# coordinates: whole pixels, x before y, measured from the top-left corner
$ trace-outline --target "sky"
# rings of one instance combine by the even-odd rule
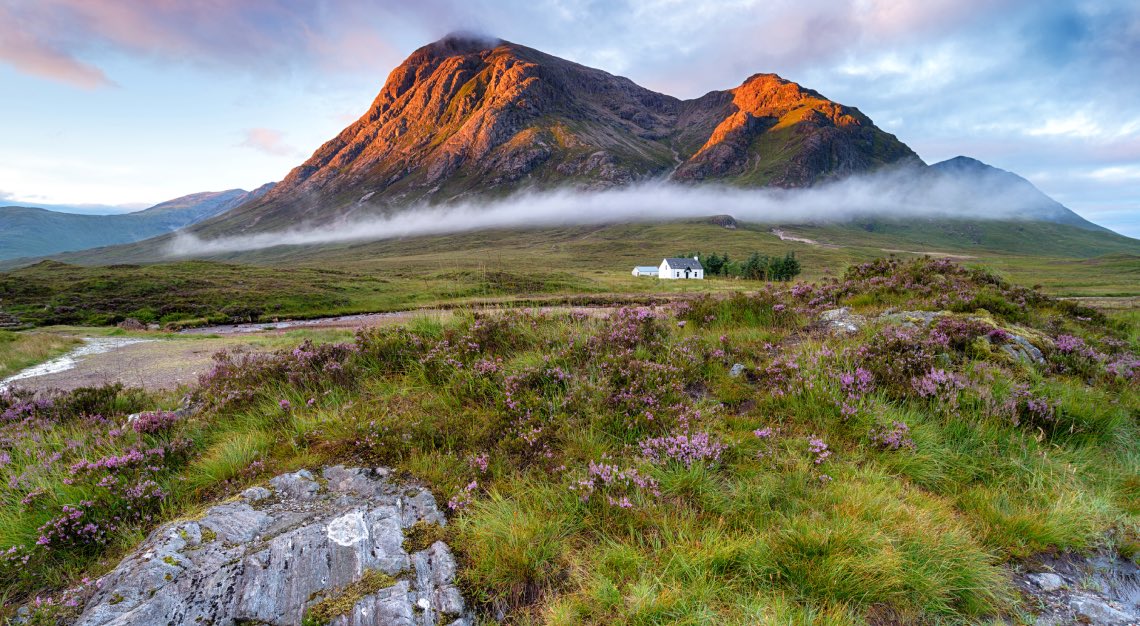
[[[962,154],[1020,174],[1089,220],[1140,238],[1140,2],[1129,0],[723,0],[218,0],[0,0],[0,200],[63,205],[121,205],[133,209],[194,192],[253,187],[280,179],[324,142],[365,112],[391,70],[416,48],[458,29],[495,36],[629,78],[646,87],[685,99],[736,86],[751,74],[772,71],[863,112],[931,163]]]

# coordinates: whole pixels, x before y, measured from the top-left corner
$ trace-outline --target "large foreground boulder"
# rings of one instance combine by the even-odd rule
[[[320,478],[305,470],[275,477],[268,486],[248,489],[237,499],[211,508],[198,520],[171,522],[154,531],[136,551],[95,584],[97,588],[77,622],[80,626],[136,626],[198,624],[229,626],[238,624],[364,626],[397,625],[420,626],[451,625],[468,626],[472,621],[454,581],[456,563],[448,546],[440,540],[425,546],[421,538],[436,535],[445,521],[430,492],[420,487],[394,482],[386,470],[350,469],[339,466],[323,469]]]

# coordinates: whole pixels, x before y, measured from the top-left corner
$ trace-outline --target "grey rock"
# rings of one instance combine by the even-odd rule
[[[735,363],[731,368],[729,372],[729,377],[739,377],[743,373],[745,369],[744,365],[739,363]]]
[[[1026,577],[1040,589],[1045,592],[1051,592],[1061,589],[1065,584],[1064,579],[1059,575],[1052,573],[1041,573],[1037,574],[1031,574]]]
[[[348,613],[335,619],[332,624],[347,626],[472,624],[471,616],[455,583],[456,562],[447,544],[440,542],[411,555],[403,549],[404,530],[417,522],[446,523],[429,491],[420,486],[392,481],[389,472],[338,467],[323,470],[324,487],[311,472],[303,471],[279,476],[270,481],[273,491],[260,486],[245,490],[240,499],[210,508],[200,520],[174,522],[158,528],[113,570],[98,581],[76,624],[80,626],[138,626],[154,624],[210,624],[228,626],[244,623],[299,625],[307,608],[360,579],[370,569],[395,577],[397,583],[361,598]]]
[[[1080,596],[1070,600],[1070,606],[1079,618],[1084,618],[1089,623],[1110,626],[1122,626],[1135,623],[1140,617],[1133,613],[1126,613],[1111,606],[1106,602],[1098,598],[1090,596]]]
[[[270,490],[264,487],[257,486],[246,489],[239,496],[249,502],[259,502],[271,498],[273,494]]]
[[[1036,620],[1037,626],[1056,626],[1080,623],[1102,624],[1112,626],[1140,624],[1140,568],[1137,564],[1114,553],[1105,551],[1088,555],[1070,553],[1040,555],[1034,558],[1033,568],[1047,568],[1047,573],[1014,573],[1014,579],[1023,592],[1035,599],[1032,603],[1038,613]]]
[[[320,485],[308,470],[301,470],[295,473],[280,475],[270,480],[270,484],[278,493],[287,498],[302,500],[309,500],[316,496],[320,489]]]
[[[1011,333],[1008,338],[1012,343],[1005,344],[1001,347],[1005,352],[1015,359],[1015,360],[1043,365],[1045,362],[1042,352],[1024,337]]]
[[[858,332],[867,322],[866,318],[861,315],[851,313],[847,307],[828,310],[821,313],[819,319],[826,330],[833,334],[852,334]]]
[[[945,314],[941,312],[915,310],[913,311],[897,311],[885,312],[879,316],[879,319],[889,323],[912,327],[920,325],[924,326],[928,326],[936,320]]]
[[[173,412],[180,418],[186,418],[195,415],[200,410],[201,405],[194,403],[192,395],[188,394],[183,397],[178,408]]]

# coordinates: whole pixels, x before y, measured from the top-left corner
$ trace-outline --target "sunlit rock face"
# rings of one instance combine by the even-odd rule
[[[835,176],[867,171],[897,161],[919,161],[913,152],[891,135],[877,129],[865,115],[772,74],[757,74],[736,88],[685,101],[645,89],[626,79],[508,42],[461,36],[451,36],[417,50],[393,71],[366,114],[320,148],[264,198],[217,220],[207,231],[262,229],[298,221],[321,222],[365,212],[385,212],[420,202],[439,203],[474,195],[495,196],[522,189],[570,186],[582,189],[604,189],[644,180],[715,181],[758,186],[805,186]]]
[[[405,544],[405,531],[417,524],[446,524],[430,492],[418,486],[391,481],[386,471],[337,467],[324,468],[320,478],[305,470],[276,477],[267,486],[248,489],[236,500],[210,508],[199,520],[172,522],[153,532],[143,544],[98,582],[77,623],[82,626],[177,624],[300,624],[311,611],[322,610],[335,626],[372,626],[403,624],[410,626],[467,625],[471,622],[455,580],[456,563],[448,546],[439,540],[424,548]],[[337,608],[321,607],[322,601]]]

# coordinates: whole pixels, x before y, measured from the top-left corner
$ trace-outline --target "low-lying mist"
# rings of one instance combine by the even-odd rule
[[[917,174],[909,170],[896,170],[852,177],[804,189],[746,189],[717,186],[691,186],[657,182],[597,192],[566,190],[521,193],[496,201],[467,201],[439,206],[415,206],[387,216],[292,228],[287,230],[204,240],[187,233],[178,233],[169,245],[166,253],[178,257],[212,255],[290,245],[309,245],[369,241],[500,228],[525,228],[675,220],[727,214],[742,222],[779,224],[843,222],[855,219],[890,218],[924,219],[939,218],[984,220],[1059,219],[1064,209],[1027,184],[943,175]]]

